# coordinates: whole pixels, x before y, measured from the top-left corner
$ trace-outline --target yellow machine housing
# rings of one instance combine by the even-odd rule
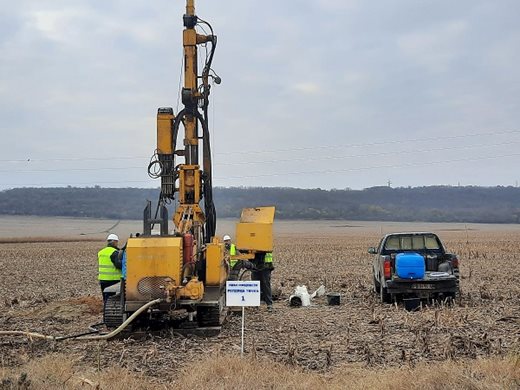
[[[154,299],[163,298],[167,301],[173,301],[181,299],[198,300],[202,299],[204,292],[204,286],[198,279],[184,280],[183,269],[183,241],[181,237],[157,236],[158,237],[134,238],[129,238],[127,246],[126,275],[125,293],[127,305],[131,308],[135,306],[140,302],[147,302]]]
[[[236,227],[236,246],[241,250],[271,252],[273,249],[273,226],[275,211],[275,207],[271,206],[267,207],[243,208],[240,220]]]
[[[217,286],[223,288],[225,285],[228,275],[229,270],[225,258],[225,249],[223,243],[219,242],[218,239],[214,238],[213,242],[207,245],[206,250],[206,286]]]
[[[169,113],[159,112],[157,115],[157,152],[160,154],[170,155],[173,154],[172,132],[171,131],[174,118],[173,113]]]

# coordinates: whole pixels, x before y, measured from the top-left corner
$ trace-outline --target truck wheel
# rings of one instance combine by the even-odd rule
[[[446,299],[447,303],[452,304],[454,303],[456,297],[456,293],[447,293],[445,296],[445,301]]]
[[[379,293],[380,291],[380,302],[383,303],[391,303],[391,294],[387,293],[387,288],[380,286]]]

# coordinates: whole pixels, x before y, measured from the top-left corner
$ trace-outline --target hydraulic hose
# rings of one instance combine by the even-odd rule
[[[203,191],[204,197],[206,224],[204,241],[207,243],[211,242],[211,238],[215,235],[216,229],[216,213],[213,200],[212,187],[212,167],[211,158],[210,135],[208,125],[206,118],[207,114],[206,109],[204,117],[197,109],[192,115],[200,122],[203,132],[203,161],[204,183]],[[173,124],[172,148],[175,150],[179,129],[179,127],[184,116],[189,115],[189,111],[186,109],[182,109],[175,118]]]
[[[213,200],[212,187],[212,166],[211,157],[210,136],[207,121],[201,114],[197,112],[197,117],[202,126],[203,132],[203,161],[205,177],[204,190],[204,197],[206,221],[206,227],[205,242],[209,244],[216,231],[216,213]]]
[[[135,312],[125,321],[117,328],[108,334],[95,336],[85,336],[74,338],[73,340],[87,341],[102,340],[107,340],[115,336],[125,329],[132,321],[144,311],[150,307],[155,305],[161,302],[163,300],[160,298],[149,302],[140,308]]]
[[[144,311],[148,309],[148,308],[161,302],[163,299],[157,299],[149,302],[140,308],[135,312],[125,321],[117,328],[109,333],[103,335],[93,336],[84,336],[70,337],[66,336],[58,337],[45,335],[38,333],[22,331],[0,331],[0,336],[24,336],[36,338],[46,339],[48,340],[59,341],[67,339],[75,340],[84,341],[107,340],[115,336],[125,329],[132,321]]]
[[[186,109],[182,109],[177,115],[174,120],[172,127],[173,131],[172,138],[172,150],[175,151],[176,149],[176,144],[179,130],[180,124],[185,115],[187,115],[187,111]]]

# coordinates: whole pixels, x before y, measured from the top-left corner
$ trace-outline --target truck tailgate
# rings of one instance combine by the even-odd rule
[[[389,293],[400,294],[400,293],[429,292],[444,292],[449,293],[456,292],[457,288],[458,279],[453,275],[442,277],[432,277],[431,272],[427,272],[424,278],[420,279],[406,279],[395,277],[387,282],[387,288]]]

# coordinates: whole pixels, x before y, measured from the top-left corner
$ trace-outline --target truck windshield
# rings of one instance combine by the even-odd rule
[[[397,235],[388,237],[385,243],[384,247],[385,251],[402,251],[400,250],[409,251],[414,250],[418,251],[433,250],[440,250],[441,246],[438,238],[434,235]]]

